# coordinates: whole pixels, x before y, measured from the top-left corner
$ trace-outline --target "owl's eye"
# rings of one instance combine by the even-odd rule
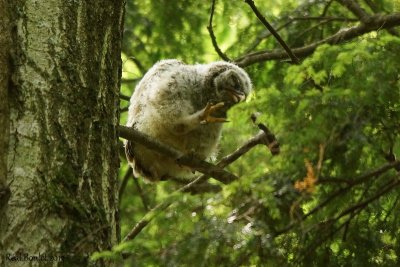
[[[232,75],[233,85],[234,89],[237,90],[241,90],[241,84],[237,76],[235,74],[233,77]]]

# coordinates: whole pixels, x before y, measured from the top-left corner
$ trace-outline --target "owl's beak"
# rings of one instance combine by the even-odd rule
[[[232,99],[235,102],[233,103],[237,103],[245,100],[246,99],[246,95],[242,92],[234,89],[229,89],[231,88],[227,89],[226,90],[228,94]]]

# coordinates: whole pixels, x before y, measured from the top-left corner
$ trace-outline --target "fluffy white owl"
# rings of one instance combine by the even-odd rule
[[[251,90],[252,85],[248,75],[244,70],[233,64],[225,62],[217,62],[206,64],[187,65],[177,60],[164,60],[155,64],[144,76],[135,89],[130,101],[127,126],[131,127],[185,154],[191,154],[201,159],[205,160],[211,157],[216,153],[219,140],[221,135],[222,125],[226,120],[227,112],[230,107],[246,99]],[[152,181],[171,179],[192,179],[195,173],[189,168],[176,164],[175,160],[162,155],[139,144],[127,140],[125,144],[125,149],[128,161],[132,167],[136,176],[141,176]]]

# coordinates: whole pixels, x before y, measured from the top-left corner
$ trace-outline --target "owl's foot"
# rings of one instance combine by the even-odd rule
[[[227,118],[220,118],[211,116],[212,112],[213,113],[224,106],[224,102],[220,102],[214,105],[210,103],[209,102],[200,116],[200,124],[217,123],[222,123],[227,122],[229,121],[225,119]]]

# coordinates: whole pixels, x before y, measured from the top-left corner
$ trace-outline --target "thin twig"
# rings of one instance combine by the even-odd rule
[[[229,57],[224,53],[222,51],[219,47],[217,42],[216,37],[213,31],[213,28],[212,23],[215,10],[215,4],[216,0],[212,0],[211,10],[210,13],[209,24],[207,27],[213,46],[218,55],[224,60],[227,61],[231,61]]]
[[[334,0],[330,0],[325,6],[321,15],[322,16],[326,16],[327,13],[330,7]]]
[[[125,106],[127,107],[120,108],[120,113],[123,113],[128,111],[129,110],[129,106]]]
[[[119,94],[119,98],[123,100],[130,101],[130,97],[125,95],[121,93]]]
[[[138,82],[141,78],[134,78],[132,79],[123,79],[122,78],[121,83],[134,83]]]
[[[122,180],[121,184],[119,188],[119,194],[118,200],[119,198],[119,203],[121,203],[121,200],[127,184],[129,179],[132,177],[136,186],[138,192],[141,199],[143,205],[146,211],[149,211],[149,207],[146,196],[145,196],[141,187],[136,177],[133,176],[133,172],[131,168],[129,167],[126,172]]]
[[[124,192],[129,179],[132,175],[132,171],[131,168],[128,168],[128,169],[125,173],[123,177],[122,181],[119,187],[118,200],[120,204],[121,202],[122,196]]]
[[[245,1],[251,8],[257,17],[264,25],[273,35],[284,49],[294,64],[299,64],[299,60],[296,56],[284,41],[277,32],[259,11],[252,0],[245,0]]]
[[[133,176],[131,176],[134,182],[140,197],[143,205],[146,211],[148,212],[150,210],[149,207],[147,199],[143,191],[142,187],[141,187],[137,178],[138,177],[136,177],[132,175]],[[130,170],[132,174],[132,170],[130,168]]]

